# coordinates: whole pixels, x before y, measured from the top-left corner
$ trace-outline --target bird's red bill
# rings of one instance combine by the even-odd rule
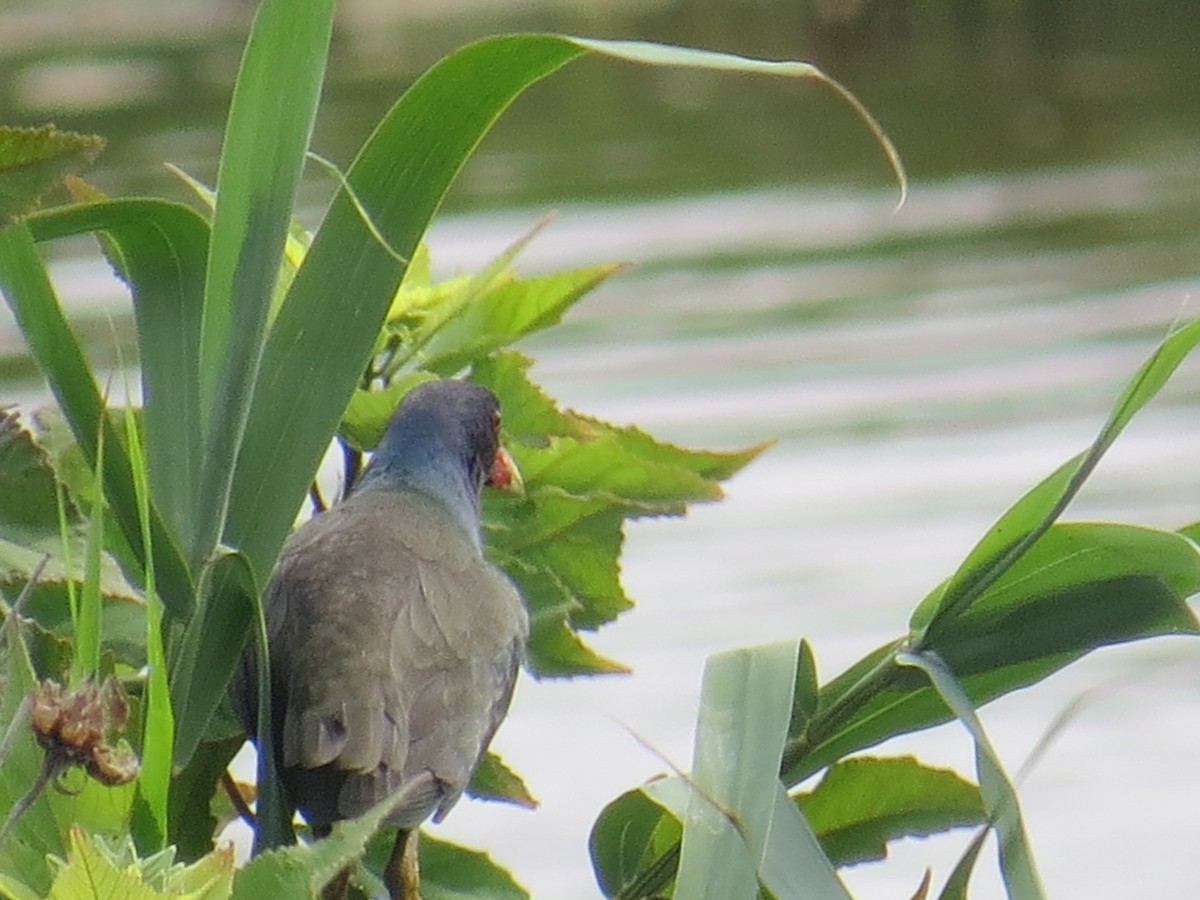
[[[518,494],[523,493],[523,481],[514,460],[504,447],[499,447],[495,455],[488,478],[487,484],[501,491]]]

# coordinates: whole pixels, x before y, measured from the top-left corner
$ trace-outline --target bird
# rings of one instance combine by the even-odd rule
[[[430,816],[439,822],[457,802],[509,707],[529,630],[527,610],[515,586],[485,556],[481,534],[482,491],[486,483],[514,490],[520,477],[499,440],[500,406],[492,391],[470,382],[442,378],[417,385],[399,402],[369,463],[346,497],[297,528],[285,542],[263,596],[269,646],[273,749],[288,805],[302,813],[317,838],[327,834],[335,822],[356,816],[389,796],[397,800],[387,822],[400,828],[384,880],[394,898],[416,896],[415,829]],[[253,648],[246,649],[230,693],[247,733],[254,735],[257,688]]]

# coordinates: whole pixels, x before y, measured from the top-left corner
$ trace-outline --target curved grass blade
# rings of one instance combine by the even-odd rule
[[[97,464],[96,437],[103,428],[106,451],[103,466],[106,499],[126,541],[143,562],[146,557],[137,512],[136,496],[129,459],[113,425],[104,413],[104,403],[81,348],[66,321],[27,224],[18,223],[0,231],[0,287],[71,428],[89,466]],[[159,574],[164,600],[174,616],[184,618],[190,609],[192,594],[191,579],[166,526],[155,512],[150,522],[159,556]]]
[[[100,659],[101,639],[102,595],[100,581],[101,556],[104,544],[104,517],[105,507],[102,489],[103,460],[105,448],[104,431],[100,429],[96,441],[96,462],[94,467],[95,501],[89,517],[85,552],[83,585],[79,593],[78,612],[74,622],[75,650],[71,671],[71,683],[77,687],[88,680],[97,678]]]
[[[204,455],[199,419],[199,336],[209,229],[202,217],[185,206],[154,199],[114,200],[53,209],[30,217],[28,224],[36,240],[42,241],[89,232],[103,233],[109,258],[131,290],[137,331],[150,484],[153,490],[152,520],[162,514],[176,537],[171,543],[184,547],[192,541],[201,513],[198,501],[200,470]],[[157,543],[160,586],[168,593],[176,578],[171,576],[173,546]],[[177,606],[167,597],[173,613]]]
[[[576,43],[600,54],[648,65],[715,70],[726,72],[757,74],[816,80],[828,86],[851,107],[868,128],[882,150],[899,184],[900,192],[897,209],[905,203],[908,188],[907,177],[899,154],[883,129],[866,108],[848,89],[811,64],[797,61],[764,60],[727,53],[666,45],[641,41],[570,38]]]
[[[936,654],[902,651],[895,656],[897,664],[916,668],[924,672],[943,700],[966,727],[974,740],[978,778],[985,805],[998,837],[1002,874],[1009,897],[1013,900],[1040,900],[1045,896],[1027,839],[1015,790],[986,734],[970,699],[953,673]]]

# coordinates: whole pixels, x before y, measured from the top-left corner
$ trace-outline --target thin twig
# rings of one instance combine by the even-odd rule
[[[242,794],[240,789],[230,773],[226,769],[221,775],[221,783],[240,818],[253,828],[257,828],[257,819],[254,812],[250,808]]]
[[[48,750],[44,757],[42,766],[37,777],[27,792],[14,804],[0,829],[0,843],[3,843],[9,832],[21,815],[36,801],[47,785],[64,773],[71,764],[66,755]]]

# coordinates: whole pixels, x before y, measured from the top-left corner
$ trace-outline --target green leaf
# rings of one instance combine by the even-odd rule
[[[849,897],[794,804],[785,796],[777,778],[791,709],[798,645],[792,641],[732,651],[711,656],[705,670],[692,774],[675,893],[675,898],[756,898],[760,878],[775,895],[789,895],[781,886],[800,883],[819,896]],[[779,845],[780,831],[793,839],[787,847]]]
[[[58,519],[56,513],[56,488],[54,474],[44,452],[35,443],[32,436],[22,425],[17,412],[0,408],[0,493],[5,501],[0,506],[0,535],[15,541],[30,537],[43,537],[58,532]]]
[[[136,417],[131,411],[125,410],[125,431],[134,477],[143,541],[149,550],[145,584],[147,676],[143,712],[141,766],[137,782],[138,796],[141,802],[135,809],[134,830],[142,849],[163,850],[168,838],[168,811],[174,735],[174,724],[169,691],[168,670],[163,641],[164,608],[157,592],[150,521],[150,492],[149,477]]]
[[[532,810],[538,806],[538,802],[531,793],[521,777],[506,765],[500,757],[492,751],[487,751],[472,774],[467,790],[468,794],[476,799],[508,802]]]
[[[1155,396],[1181,362],[1200,341],[1200,320],[1194,320],[1177,329],[1164,340],[1126,386],[1097,438],[1087,451],[1069,461],[1032,489],[1007,511],[971,552],[952,578],[919,606],[911,619],[915,647],[922,647],[925,640],[933,640],[937,631],[962,613],[1018,560],[1058,518],[1077,493],[1107,450],[1136,413]]]
[[[345,411],[339,430],[341,435],[352,448],[363,451],[375,448],[381,440],[388,421],[405,394],[419,384],[434,378],[433,374],[419,372],[397,377],[385,388],[378,390],[355,389]]]
[[[421,832],[418,845],[421,895],[424,900],[528,900],[529,893],[514,881],[510,873],[496,863],[485,853],[435,838],[426,832]],[[392,852],[396,833],[395,829],[384,829],[373,838],[353,881],[373,897],[387,896],[381,874]]]
[[[969,611],[926,638],[926,647],[936,650],[951,668],[976,706],[1042,679],[1100,646],[1159,635],[1198,633],[1200,626],[1185,600],[1200,591],[1200,549],[1178,533],[1115,523],[1054,524],[973,603]],[[806,735],[791,742],[785,758],[784,781],[792,785],[849,753],[872,746],[892,736],[942,723],[949,717],[939,700],[922,681],[895,670],[890,661],[900,642],[893,642],[875,651],[821,688],[819,710]]]
[[[953,828],[982,824],[985,820],[983,804],[978,787],[962,779],[955,771],[926,767],[913,757],[891,758],[858,757],[843,760],[830,767],[815,788],[794,798],[832,861],[838,866],[885,858],[887,842],[905,837],[925,837]]]
[[[430,837],[422,832],[419,847],[419,860],[421,876],[421,892],[423,900],[527,900],[530,894],[517,883],[507,871],[493,862],[487,854]]]
[[[985,841],[990,832],[990,826],[980,829],[960,857],[938,896],[938,900],[969,900],[968,889],[970,879]]]
[[[203,511],[199,503],[199,482],[204,455],[199,410],[199,347],[204,275],[210,231],[206,222],[188,207],[153,199],[109,201],[46,211],[30,218],[29,225],[36,239],[41,241],[93,231],[104,235],[119,276],[131,287],[137,329],[147,450],[155,513],[166,518],[178,547],[193,544],[202,514],[214,515],[216,511]],[[171,574],[174,557],[164,552],[171,548],[159,545],[157,567],[163,589],[187,580]],[[168,599],[169,608],[178,615],[181,603]]]
[[[630,445],[616,429],[600,431],[593,439],[552,438],[547,448],[527,447],[513,448],[513,455],[520,467],[528,494],[533,495],[544,487],[577,498],[601,497],[613,504],[641,510],[646,514],[682,514],[687,502],[719,500],[723,493],[717,483],[681,465],[658,460]]]
[[[660,440],[634,426],[614,426],[591,417],[581,417],[583,421],[599,431],[612,435],[624,449],[649,463],[655,463],[683,469],[710,481],[723,481],[729,479],[763,452],[773,446],[774,441],[770,440],[735,451],[718,451],[683,448]]]
[[[135,797],[135,785],[131,783],[115,787],[104,785],[86,776],[82,769],[76,768],[67,773],[62,780],[62,785],[67,791],[49,790],[48,802],[61,832],[66,834],[71,826],[76,826],[91,834],[127,834],[130,824],[130,819]]]
[[[501,400],[503,439],[507,446],[515,442],[534,447],[547,447],[551,437],[585,438],[595,434],[595,430],[579,416],[559,409],[555,401],[530,379],[528,372],[533,362],[529,357],[512,350],[494,354],[475,362],[471,371],[471,380],[491,389]]]
[[[8,813],[36,781],[42,768],[44,753],[37,743],[27,720],[19,721],[18,714],[24,700],[38,684],[21,631],[20,618],[6,607],[2,633],[4,648],[5,677],[0,687],[0,717],[7,740],[7,730],[17,728],[7,752],[0,761],[0,808]],[[0,873],[20,873],[22,881],[42,895],[49,889],[51,874],[47,861],[48,855],[62,855],[64,843],[45,793],[45,791],[22,813],[0,845]]]
[[[674,876],[678,863],[678,847],[683,827],[678,818],[639,788],[623,794],[604,808],[594,824],[589,839],[589,850],[597,882],[606,897],[639,897],[647,895],[649,891],[639,888],[639,881],[648,872],[665,889]],[[667,870],[667,874],[660,873],[656,868]]]
[[[625,520],[639,516],[683,513],[688,502],[720,498],[719,478],[727,477],[754,457],[763,447],[728,453],[687,450],[659,441],[635,428],[622,428],[562,410],[528,377],[529,359],[510,350],[475,363],[471,377],[495,391],[501,400],[504,440],[522,472],[525,488],[523,497],[485,495],[484,528],[490,555],[519,587],[531,613],[528,665],[540,676],[622,671],[624,667],[589,650],[575,631],[600,627],[633,605],[620,583],[619,561]]]
[[[105,494],[120,531],[143,565],[146,553],[141,540],[133,478],[129,460],[113,423],[104,415],[104,404],[80,347],[66,321],[28,227],[21,222],[0,231],[0,287],[36,360],[45,374],[89,468],[96,464],[97,437],[103,428],[106,451],[103,462]],[[156,513],[152,517],[153,541],[159,555],[156,566],[165,601],[176,616],[183,617],[190,607],[192,590],[189,573],[165,524]]]
[[[89,166],[104,148],[106,142],[101,137],[60,131],[51,124],[35,128],[0,126],[0,229],[16,218],[29,213],[38,206],[43,195],[69,175],[78,173]]]
[[[70,833],[70,848],[67,862],[60,865],[49,894],[49,900],[107,900],[118,897],[128,900],[158,900],[167,896],[146,884],[138,872],[118,867],[96,848],[81,829],[73,827]]]
[[[298,5],[288,0],[266,0],[258,8],[236,81],[223,144],[206,277],[199,347],[200,371],[200,419],[205,449],[200,486],[201,508],[219,511],[204,522],[188,555],[196,564],[211,552],[220,535],[262,358],[272,295],[292,217],[292,207],[315,119],[332,26],[334,0],[324,0]]]
[[[174,775],[169,793],[168,832],[182,857],[186,859],[198,859],[211,851],[218,821],[211,810],[214,789],[228,765],[244,743],[244,735],[239,735],[201,744],[186,767]]]
[[[388,377],[413,365],[418,358],[420,366],[437,372],[439,367],[431,362],[429,344],[438,342],[439,335],[448,330],[453,333],[459,320],[471,320],[465,334],[459,328],[458,343],[470,342],[476,329],[485,326],[486,299],[495,290],[511,282],[512,276],[509,265],[540,229],[540,223],[508,247],[476,273],[468,277],[459,277],[428,288],[404,288],[403,283],[388,311],[385,331],[397,333],[401,340],[395,356],[383,373]],[[448,375],[465,366],[471,355],[456,346],[453,334],[444,352],[461,359],[457,366],[442,373]],[[435,359],[438,352],[436,348],[431,351]]]
[[[101,496],[94,504],[89,517],[85,555],[85,576],[78,600],[78,607],[72,609],[76,653],[71,674],[71,685],[77,687],[85,681],[97,679],[100,658],[102,597],[100,579],[101,554],[104,543],[104,503]],[[104,434],[102,430],[97,436],[94,478],[95,489],[98,495],[103,480]]]
[[[919,653],[904,652],[897,655],[898,664],[917,668],[926,674],[942,699],[969,731],[975,743],[976,764],[982,793],[989,819],[995,829],[999,845],[1001,869],[1007,893],[1012,900],[1039,900],[1044,894],[1028,842],[1015,790],[985,732],[970,699],[950,669],[933,652]]]
[[[618,263],[559,272],[549,275],[502,282],[472,298],[462,311],[439,328],[422,350],[421,363],[424,368],[444,376],[452,375],[469,365],[529,334],[557,324],[566,310],[586,294],[621,268]]]
[[[817,711],[819,700],[819,690],[814,652],[807,640],[800,640],[796,670],[796,680],[793,693],[793,705],[788,733],[789,740],[795,740],[805,733],[809,721]]]

